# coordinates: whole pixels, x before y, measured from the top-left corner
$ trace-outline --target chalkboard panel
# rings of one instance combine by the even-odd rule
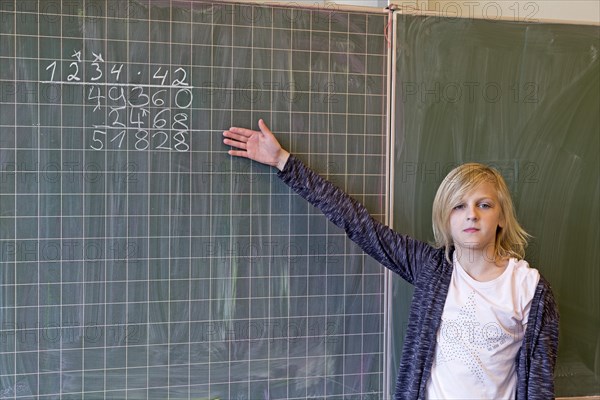
[[[600,343],[599,238],[599,213],[600,63],[600,27],[593,26],[517,23],[466,19],[397,15],[395,109],[394,226],[398,229],[433,242],[431,227],[431,207],[438,185],[449,170],[462,162],[477,161],[495,165],[504,176],[512,192],[520,221],[533,237],[525,258],[550,281],[557,299],[561,316],[559,355],[556,373],[557,396],[600,395]],[[394,338],[403,336],[411,289],[401,282],[394,281]],[[401,341],[394,341],[396,365],[400,354]]]
[[[271,169],[227,156],[220,132],[233,125],[254,126],[262,116],[291,151],[366,204],[376,217],[384,220],[385,176],[386,14],[377,14],[190,1],[0,1],[0,397],[79,398],[308,398],[380,398],[383,392],[383,272],[319,214],[278,181]]]

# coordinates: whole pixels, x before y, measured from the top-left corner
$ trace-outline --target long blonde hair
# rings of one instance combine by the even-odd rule
[[[530,236],[521,226],[517,220],[509,190],[504,179],[496,169],[479,163],[467,163],[459,166],[450,171],[438,188],[433,204],[432,221],[435,243],[440,248],[445,246],[446,259],[450,262],[450,249],[453,244],[449,221],[452,208],[467,194],[484,182],[489,182],[495,187],[501,210],[501,218],[504,222],[502,227],[498,227],[496,235],[494,251],[494,260],[509,257],[523,259],[525,255],[525,247]]]

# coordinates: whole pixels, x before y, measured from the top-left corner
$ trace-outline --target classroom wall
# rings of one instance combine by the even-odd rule
[[[383,8],[390,4],[406,9],[436,11],[449,15],[456,15],[464,17],[490,19],[513,19],[517,21],[534,22],[538,20],[558,20],[578,23],[585,22],[600,23],[600,2],[593,0],[540,0],[536,1],[526,0],[400,0],[393,1],[380,0],[293,0],[277,3],[311,6],[344,7],[349,6]],[[258,2],[273,3],[275,1],[262,1]]]
[[[572,1],[540,0],[536,1],[524,0],[480,0],[476,1],[462,0],[429,0],[429,11],[438,11],[450,15],[454,13],[466,17],[490,19],[508,18],[518,21],[533,22],[540,20],[562,20],[576,23],[587,22],[600,23],[600,2],[593,0],[576,0]]]

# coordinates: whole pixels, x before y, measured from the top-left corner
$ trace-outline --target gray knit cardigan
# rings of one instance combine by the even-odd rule
[[[446,260],[444,248],[437,248],[408,236],[399,234],[370,216],[365,207],[311,170],[295,157],[291,155],[283,170],[278,173],[279,177],[298,194],[322,211],[327,218],[345,231],[350,239],[356,243],[369,255],[414,286],[414,291],[404,346],[396,384],[395,399],[425,399],[426,387],[431,371],[435,351],[436,337],[449,287],[453,266]],[[545,400],[554,398],[554,381],[553,377],[558,345],[558,311],[548,282],[541,276],[535,292],[522,345],[517,355],[517,390],[516,399]]]

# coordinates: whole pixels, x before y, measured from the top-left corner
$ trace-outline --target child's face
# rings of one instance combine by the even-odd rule
[[[453,240],[456,247],[462,250],[486,250],[493,253],[496,236],[498,226],[502,227],[503,224],[501,207],[497,197],[497,192],[494,186],[488,182],[484,182],[473,190],[464,196],[459,203],[454,205],[450,215],[450,227]]]

